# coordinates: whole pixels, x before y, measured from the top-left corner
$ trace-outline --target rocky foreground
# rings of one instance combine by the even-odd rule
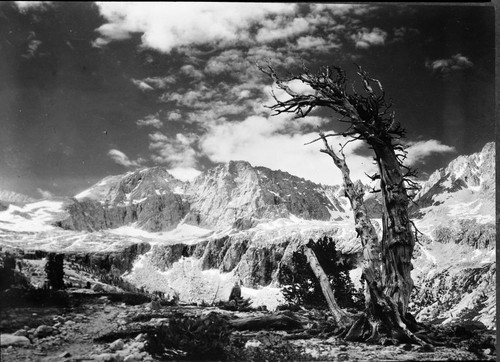
[[[385,346],[346,342],[336,336],[337,331],[326,312],[315,310],[285,311],[269,312],[260,310],[232,311],[222,306],[169,305],[160,301],[145,301],[130,294],[98,293],[90,290],[74,289],[67,292],[60,292],[57,301],[53,294],[50,298],[52,306],[26,306],[21,308],[10,306],[1,310],[1,361],[118,361],[197,360],[280,361],[303,360],[355,361],[466,360],[496,360],[494,332],[489,332],[478,324],[462,325],[451,325],[443,329],[432,328],[429,336],[439,341],[439,346],[393,345]],[[298,323],[268,324],[268,329],[235,322],[261,317],[268,318],[272,316],[286,320],[292,320]]]

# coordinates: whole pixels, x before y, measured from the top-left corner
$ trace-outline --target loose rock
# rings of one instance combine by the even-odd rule
[[[23,336],[18,336],[11,334],[1,334],[0,337],[0,346],[3,347],[11,346],[16,345],[27,345],[31,344],[30,340],[27,337]]]
[[[21,330],[17,330],[13,335],[18,336],[22,336],[26,337],[28,334],[27,330],[23,329],[19,329]]]
[[[122,350],[124,346],[124,343],[122,339],[118,339],[110,344],[110,349],[114,351]]]
[[[39,325],[41,326],[37,327],[34,333],[34,337],[38,338],[42,338],[46,337],[50,335],[54,332],[54,328],[46,325]]]

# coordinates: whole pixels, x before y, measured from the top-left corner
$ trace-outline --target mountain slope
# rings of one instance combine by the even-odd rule
[[[347,209],[347,200],[339,197],[340,187],[322,186],[281,171],[275,171],[262,167],[254,167],[244,161],[231,161],[204,172],[191,183],[184,183],[171,176],[164,168],[156,167],[105,178],[90,188],[75,196],[75,202],[66,208],[71,217],[57,224],[63,228],[88,231],[119,227],[124,225],[133,224],[147,231],[171,230],[181,223],[189,224],[214,230],[233,228],[238,229],[247,229],[259,223],[292,216],[310,220],[343,220],[351,217]]]
[[[414,199],[415,203],[410,210],[412,216],[435,225],[447,223],[455,219],[466,218],[474,219],[480,223],[493,222],[495,213],[495,144],[491,142],[486,144],[480,152],[469,155],[456,157],[449,165],[434,172],[427,181],[422,184],[422,188],[416,195]]]
[[[58,226],[68,229],[91,231],[117,227],[133,223],[146,230],[154,231],[169,230],[175,227],[185,216],[189,208],[184,198],[184,183],[176,179],[163,168],[159,167],[154,167],[121,175],[106,177],[97,184],[75,196],[75,201],[66,208],[70,217],[58,223]]]
[[[294,216],[310,220],[329,220],[333,217],[345,217],[345,202],[338,199],[334,194],[335,188],[321,186],[281,171],[274,171],[264,167],[253,167],[246,161],[232,161],[226,164],[219,165],[196,178],[189,186],[186,192],[191,205],[191,209],[186,221],[210,228],[219,229],[230,227],[235,227],[239,229],[246,229],[259,223],[280,218]]]
[[[29,196],[6,190],[0,190],[0,211],[6,210],[8,207],[8,205],[13,204],[17,205],[36,201],[35,200]]]

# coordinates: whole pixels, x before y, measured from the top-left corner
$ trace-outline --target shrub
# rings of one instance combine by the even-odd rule
[[[16,262],[15,257],[6,252],[3,258],[3,267],[4,268],[0,267],[0,290],[4,290],[10,288],[14,282],[15,268]]]
[[[319,282],[310,267],[306,257],[303,253],[298,252],[294,252],[292,256],[292,262],[290,266],[281,266],[279,274],[279,282],[283,284],[282,291],[285,301],[292,305],[301,305],[305,307],[324,309],[328,307]],[[362,309],[364,306],[364,295],[362,291],[356,290],[349,276],[349,264],[341,262],[337,252],[335,242],[330,238],[325,237],[314,243],[311,238],[307,246],[312,248],[321,266],[328,277],[338,303],[340,307]]]
[[[63,266],[64,254],[49,253],[47,256],[47,263],[45,267],[45,271],[47,275],[48,282],[50,287],[55,290],[64,289],[64,280],[63,282],[64,272]]]
[[[227,357],[225,349],[229,342],[229,337],[230,333],[226,321],[213,312],[203,317],[191,317],[193,316],[175,317],[170,319],[168,325],[162,325],[156,331],[148,333],[148,339],[146,348],[152,356],[161,360],[223,360]]]

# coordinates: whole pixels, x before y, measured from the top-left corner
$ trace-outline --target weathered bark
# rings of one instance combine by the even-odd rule
[[[406,315],[410,296],[413,286],[411,275],[412,266],[411,259],[415,243],[414,235],[412,231],[408,210],[409,199],[406,190],[398,161],[393,148],[389,145],[373,145],[380,173],[380,186],[382,194],[382,204],[384,212],[382,217],[383,231],[381,246],[384,264],[382,276],[382,283],[384,287],[384,294],[388,296],[397,304],[399,312],[402,316]]]
[[[415,241],[408,213],[408,198],[405,182],[409,182],[402,173],[401,155],[396,155],[395,149],[404,151],[399,142],[405,132],[394,119],[394,112],[389,111],[391,106],[385,102],[385,94],[379,81],[370,77],[360,67],[358,74],[361,78],[364,95],[359,94],[354,90],[349,94],[346,89],[346,79],[344,71],[337,67],[324,67],[315,74],[311,74],[305,66],[302,74],[292,76],[285,80],[281,79],[270,65],[267,70],[259,68],[274,80],[279,88],[285,91],[291,98],[284,101],[274,97],[276,104],[271,107],[277,113],[295,113],[299,117],[304,117],[317,107],[328,107],[341,116],[340,122],[348,123],[349,127],[342,133],[320,134],[320,138],[313,141],[322,140],[325,146],[321,151],[331,156],[335,164],[342,172],[344,188],[353,210],[356,230],[363,247],[364,260],[362,265],[364,278],[366,283],[366,303],[364,315],[347,332],[346,337],[355,340],[380,341],[383,337],[408,342],[423,343],[420,339],[414,336],[407,327],[415,325],[405,317],[413,284],[410,273],[412,268],[411,259]],[[379,179],[383,201],[383,214],[382,221],[383,235],[380,241],[368,216],[363,200],[363,191],[361,185],[354,184],[350,178],[350,173],[344,158],[337,155],[327,142],[327,137],[342,136],[365,141],[374,151],[380,174],[373,175],[372,179]],[[314,89],[315,93],[304,94],[293,91],[287,83],[292,80],[299,80]],[[377,84],[379,91],[378,95],[372,88],[371,84]],[[407,175],[411,175],[409,168]]]
[[[399,307],[401,303],[393,301],[392,296],[400,296],[396,293],[390,294],[395,288],[391,288],[391,283],[398,278],[399,274],[389,279],[392,274],[386,275],[394,271],[390,262],[394,263],[397,259],[389,259],[389,263],[384,263],[383,250],[375,229],[368,216],[364,201],[364,193],[361,183],[354,184],[350,177],[350,170],[344,159],[338,156],[329,145],[324,135],[320,132],[325,147],[321,151],[329,155],[342,173],[344,190],[353,210],[356,232],[361,241],[363,248],[362,274],[365,280],[367,288],[365,295],[366,306],[365,313],[353,324],[346,331],[345,336],[346,340],[376,342],[383,338],[388,338],[395,341],[414,343],[423,343],[419,338],[414,336],[407,327],[405,320],[406,311]],[[383,219],[389,219],[385,214]],[[385,247],[386,251],[392,249]],[[384,232],[383,240],[386,233]],[[401,282],[402,277],[398,280]]]
[[[354,315],[351,314],[339,307],[338,303],[336,301],[335,296],[330,284],[328,277],[321,266],[316,256],[311,248],[305,245],[304,250],[304,255],[306,256],[310,266],[313,272],[317,278],[320,284],[321,288],[326,300],[330,310],[334,318],[335,322],[339,327],[344,328],[351,324],[354,320]]]

